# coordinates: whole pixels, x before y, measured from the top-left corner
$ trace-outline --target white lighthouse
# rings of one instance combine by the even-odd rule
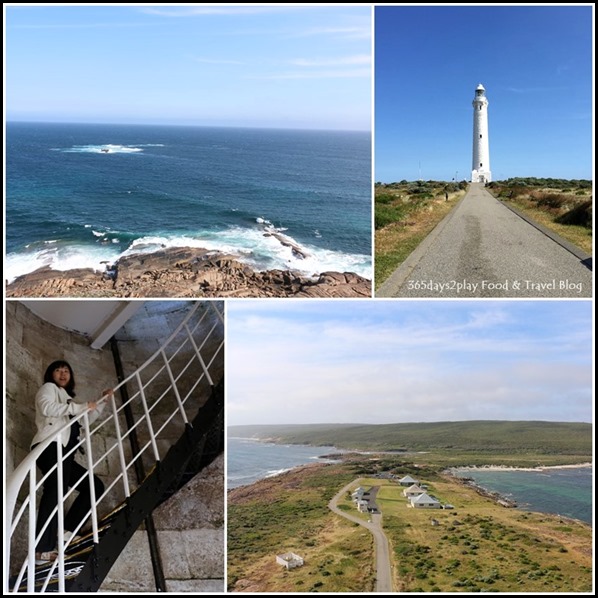
[[[473,126],[473,140],[472,169],[471,182],[479,182],[484,183],[492,181],[491,176],[489,153],[488,122],[488,101],[485,95],[485,89],[480,82],[475,91],[475,96],[472,103],[474,111]]]

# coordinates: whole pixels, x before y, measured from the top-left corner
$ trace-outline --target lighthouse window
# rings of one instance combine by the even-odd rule
[[[480,167],[482,167],[482,163],[480,163]]]
[[[480,134],[479,136],[480,140],[482,138],[482,134]]]

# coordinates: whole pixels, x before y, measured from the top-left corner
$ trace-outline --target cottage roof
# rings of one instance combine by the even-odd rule
[[[429,504],[434,503],[438,503],[440,502],[436,499],[431,497],[426,493],[424,493],[420,495],[411,499],[411,504],[418,503],[424,504],[423,503]]]
[[[416,492],[425,493],[425,490],[420,487],[419,485],[415,484],[413,484],[404,491],[407,492]]]
[[[405,476],[398,481],[401,483],[408,483],[417,484],[418,482],[419,481],[415,479],[408,475],[406,476]]]

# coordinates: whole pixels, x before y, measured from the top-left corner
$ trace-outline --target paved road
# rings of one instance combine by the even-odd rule
[[[393,591],[392,586],[392,579],[389,548],[388,541],[382,529],[382,514],[372,514],[370,523],[339,509],[337,503],[350,489],[358,486],[358,479],[347,485],[335,495],[329,503],[328,506],[333,512],[351,521],[359,524],[365,527],[373,534],[375,542],[376,570],[376,592],[383,593],[388,593]]]
[[[587,266],[589,256],[571,248],[567,249],[554,239],[531,224],[497,200],[480,184],[472,184],[465,197],[379,289],[376,295],[382,297],[562,297],[576,298],[592,296],[592,272]]]

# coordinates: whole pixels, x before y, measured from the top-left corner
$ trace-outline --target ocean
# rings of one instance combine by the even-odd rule
[[[350,271],[372,279],[371,196],[371,145],[369,132],[355,132],[131,125],[10,123],[6,127],[6,278],[10,283],[15,277],[46,265],[58,270],[87,267],[102,271],[121,256],[176,246],[199,247],[238,254],[241,260],[257,270],[294,269],[307,276],[324,271]],[[303,259],[292,251],[293,243],[307,255]]]
[[[592,487],[593,469],[589,467],[577,468],[552,468],[539,471],[476,469],[456,469],[452,472],[460,477],[471,477],[477,485],[515,501],[519,508],[531,511],[556,514],[576,519],[592,524]]]
[[[302,464],[320,462],[333,462],[327,459],[317,459],[321,456],[341,451],[331,446],[317,447],[312,446],[275,444],[247,438],[228,437],[226,453],[227,459],[227,487],[231,489],[239,486],[251,484],[259,480],[282,473]]]

